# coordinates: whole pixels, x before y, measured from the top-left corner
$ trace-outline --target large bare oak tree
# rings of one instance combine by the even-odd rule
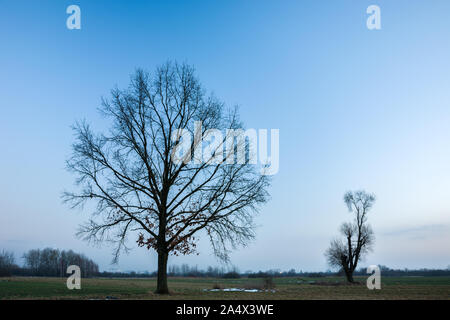
[[[357,191],[355,192],[347,192],[344,196],[344,200],[348,208],[355,216],[353,221],[341,224],[340,232],[344,237],[344,241],[340,239],[333,240],[325,254],[330,266],[339,268],[344,272],[348,282],[354,283],[353,273],[357,266],[359,261],[372,249],[374,242],[374,234],[371,227],[367,222],[367,216],[368,212],[372,207],[375,201],[375,196],[364,191]]]
[[[92,241],[112,241],[116,243],[114,254],[116,260],[121,250],[128,250],[126,244],[127,236],[136,236],[137,244],[156,251],[158,256],[158,268],[157,293],[168,293],[167,276],[167,261],[170,254],[188,254],[194,252],[199,231],[210,238],[216,256],[226,260],[230,249],[245,243],[254,236],[253,216],[258,211],[259,205],[267,201],[268,177],[261,174],[261,170],[249,162],[251,149],[246,139],[237,139],[236,135],[242,128],[236,109],[229,110],[214,96],[207,96],[190,65],[169,62],[150,73],[139,70],[133,75],[129,88],[125,90],[113,89],[111,98],[103,100],[101,112],[112,124],[108,133],[95,133],[85,121],[79,122],[74,126],[76,141],[73,145],[73,154],[67,162],[67,168],[77,176],[78,192],[64,192],[63,199],[74,207],[83,206],[88,200],[96,203],[96,209],[88,223],[82,225],[79,234],[82,238]],[[231,136],[233,140],[232,151],[245,147],[247,151],[244,161],[228,161],[235,159],[235,154],[223,152],[225,141]],[[213,141],[209,134],[212,128],[228,132],[222,141]],[[202,151],[202,138],[209,141],[210,153]],[[194,130],[195,124],[201,122],[200,130]],[[183,151],[180,145],[187,146],[188,152]],[[194,138],[190,140],[186,138],[186,133]]]

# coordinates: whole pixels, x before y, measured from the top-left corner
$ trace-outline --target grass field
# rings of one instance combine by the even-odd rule
[[[261,288],[264,279],[246,279],[176,278],[169,278],[169,287],[172,293],[167,296],[161,296],[153,294],[156,286],[156,279],[108,279],[104,278],[82,279],[81,290],[68,290],[66,286],[66,279],[56,278],[24,277],[17,277],[13,278],[0,278],[0,299],[104,299],[108,298],[131,299],[221,299],[229,300],[236,299],[394,299],[450,299],[450,277],[383,277],[381,290],[368,290],[365,284],[366,278],[355,278],[362,283],[358,285],[345,285],[342,278],[333,277],[321,278],[274,278],[275,292],[243,292],[203,291],[214,287],[227,288]]]

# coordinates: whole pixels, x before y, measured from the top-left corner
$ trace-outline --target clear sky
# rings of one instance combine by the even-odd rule
[[[136,66],[150,70],[170,59],[194,65],[203,84],[229,105],[240,105],[242,118],[248,128],[280,129],[280,171],[273,179],[270,202],[262,209],[257,219],[257,238],[247,247],[234,252],[231,262],[243,271],[274,268],[304,270],[325,270],[327,265],[323,254],[341,223],[351,218],[342,199],[345,191],[363,188],[376,194],[377,202],[368,216],[376,235],[375,249],[362,265],[380,264],[398,268],[447,267],[450,261],[450,2],[413,0],[295,1],[36,1],[0,0],[0,248],[14,251],[18,259],[26,250],[45,246],[82,252],[99,262],[101,269],[136,270],[156,270],[155,255],[137,247],[127,255],[123,255],[118,266],[111,266],[111,247],[91,247],[74,236],[78,225],[89,217],[89,211],[72,211],[61,203],[61,192],[72,187],[74,179],[64,168],[73,138],[70,126],[78,119],[85,118],[98,128],[105,127],[96,111],[101,99],[116,85],[124,88]],[[199,256],[171,258],[168,264],[217,265],[207,241],[200,241]],[[373,3],[381,7],[381,30],[368,30],[366,8]],[[68,30],[66,9],[71,3],[81,7],[81,30]]]

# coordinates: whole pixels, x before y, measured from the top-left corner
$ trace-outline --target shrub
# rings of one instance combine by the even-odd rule
[[[214,283],[213,285],[213,289],[222,289],[222,286],[218,283]]]

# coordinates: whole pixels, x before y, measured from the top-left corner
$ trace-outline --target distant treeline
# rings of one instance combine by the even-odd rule
[[[246,276],[250,278],[278,277],[311,277],[318,278],[316,277],[338,276],[344,276],[344,273],[340,271],[336,272],[331,271],[321,272],[307,272],[301,271],[297,272],[293,269],[288,271],[270,270],[265,272],[261,271],[254,273],[241,274],[242,276]],[[407,269],[391,269],[385,266],[380,266],[381,275],[386,277],[405,276],[450,276],[450,266],[446,269],[425,269],[427,268],[413,270]],[[367,268],[361,268],[353,273],[358,276],[368,276]]]
[[[445,269],[429,269],[425,268],[419,269],[391,269],[388,267],[381,265],[380,268],[382,276],[450,276],[450,265]],[[361,268],[354,275],[366,275],[367,273],[365,268]]]
[[[5,251],[0,252],[0,277],[8,276],[12,276],[13,270],[15,270],[19,268],[20,267],[15,264],[15,261],[13,253]]]
[[[174,265],[168,266],[168,276],[195,277],[213,277],[218,278],[227,277],[231,277],[235,274],[239,277],[239,270],[235,267],[227,269],[223,267],[214,267],[210,266],[205,270],[201,270],[196,266],[190,266],[186,264],[182,264],[181,266]]]
[[[236,267],[229,269],[208,266],[206,270],[202,270],[195,266],[190,266],[187,264],[183,264],[180,266],[176,265],[172,265],[168,266],[168,277],[203,277],[226,278],[238,278],[241,276]],[[99,275],[101,277],[116,277],[120,278],[139,277],[157,277],[157,271],[151,272],[139,273],[133,272],[100,272]]]
[[[13,275],[20,276],[37,276],[60,277],[67,277],[67,267],[71,265],[76,265],[80,267],[82,277],[91,277],[99,275],[99,268],[97,264],[82,254],[76,253],[70,249],[68,251],[49,248],[44,249],[36,249],[30,250],[23,255],[24,261],[24,265],[21,267],[15,263],[14,255],[10,252],[3,251],[0,255],[0,276],[9,276]]]
[[[235,267],[227,271],[223,268],[209,267],[205,270],[199,270],[196,265],[194,268],[185,264],[180,267],[178,266],[169,266],[168,273],[169,276],[191,277],[204,277],[227,278],[238,278],[242,277],[255,278],[260,278],[291,277],[321,277],[343,275],[343,273],[330,271],[322,272],[318,272],[296,271],[294,268],[287,271],[282,271],[279,269],[272,269],[265,271],[261,271],[255,272],[251,271],[241,272]],[[382,276],[450,276],[450,266],[446,269],[425,269],[427,268],[413,270],[407,269],[391,269],[385,266],[380,266]],[[367,276],[367,268],[361,268],[357,271],[355,271],[355,275],[363,275]],[[147,275],[151,276],[156,276],[156,272],[151,273]]]
[[[16,264],[13,253],[4,251],[0,252],[0,276],[34,276],[67,277],[66,270],[69,265],[78,265],[82,273],[82,277],[103,277],[110,278],[157,277],[157,271],[151,272],[138,273],[133,271],[129,272],[99,272],[99,268],[97,264],[82,254],[75,253],[71,250],[66,251],[55,249],[47,248],[42,250],[38,249],[30,250],[24,254],[24,265],[21,267]],[[321,277],[341,275],[341,273],[329,271],[323,272],[310,272],[298,271],[291,269],[287,271],[283,271],[276,269],[255,272],[251,271],[241,272],[235,267],[228,268],[208,266],[205,270],[200,269],[196,266],[190,266],[185,263],[180,266],[172,265],[168,266],[168,276],[173,277],[200,277],[223,278],[239,278],[243,277],[254,278],[297,277]],[[382,276],[450,276],[450,266],[446,269],[391,269],[385,266],[380,266]],[[353,273],[360,276],[367,275],[366,268],[361,268]]]

